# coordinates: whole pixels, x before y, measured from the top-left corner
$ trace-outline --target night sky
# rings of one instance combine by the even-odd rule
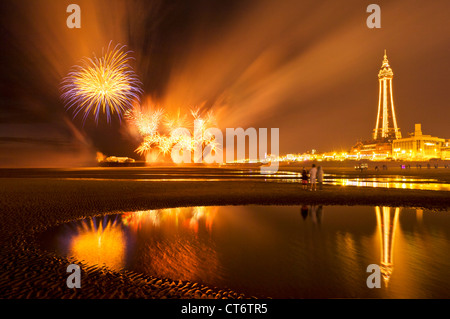
[[[191,0],[167,1],[113,0],[59,1],[49,0],[17,1],[8,0],[0,2],[1,32],[0,167],[91,165],[97,151],[108,155],[127,156],[140,159],[134,150],[141,141],[116,119],[109,125],[103,116],[98,124],[91,118],[83,125],[81,118],[72,118],[60,97],[59,84],[71,67],[87,56],[100,55],[110,42],[127,45],[135,59],[133,66],[143,84],[143,100],[148,100],[169,112],[188,112],[191,107],[201,107],[202,111],[212,110],[216,115],[219,128],[233,127],[280,128],[280,154],[305,152],[314,148],[320,151],[347,150],[358,140],[369,139],[375,125],[378,99],[378,75],[385,48],[394,74],[393,83],[397,120],[403,136],[413,131],[415,123],[422,123],[422,133],[450,139],[450,80],[450,1],[383,1],[343,0],[339,1],[263,0]],[[66,8],[72,2],[81,6],[81,29],[69,29],[66,25]],[[381,6],[381,29],[368,29],[366,8],[372,2]]]

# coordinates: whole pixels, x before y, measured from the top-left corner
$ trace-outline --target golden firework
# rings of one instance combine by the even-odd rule
[[[143,92],[140,87],[141,83],[129,63],[132,58],[129,55],[130,51],[125,51],[123,46],[116,45],[113,49],[108,48],[105,54],[100,58],[84,58],[81,65],[75,65],[63,80],[61,85],[62,95],[68,110],[74,108],[74,118],[81,112],[83,113],[83,123],[91,112],[94,114],[97,123],[101,112],[106,114],[108,124],[111,120],[111,116],[116,113],[120,120],[124,112],[132,107],[132,102],[139,99],[139,94]]]

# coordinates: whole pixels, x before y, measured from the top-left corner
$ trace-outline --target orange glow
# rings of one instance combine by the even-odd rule
[[[137,130],[142,139],[141,143],[135,151],[141,155],[146,155],[155,150],[157,159],[159,154],[165,155],[171,152],[172,148],[176,145],[181,146],[182,149],[193,153],[196,148],[201,148],[201,150],[208,146],[214,151],[220,146],[215,140],[215,135],[208,133],[208,128],[215,127],[216,121],[211,111],[207,112],[206,116],[202,118],[200,109],[191,110],[192,122],[187,121],[187,115],[181,115],[179,111],[174,115],[167,114],[161,109],[152,110],[152,101],[148,98],[146,103],[141,105],[135,103],[133,109],[127,111],[125,115],[129,124]],[[189,135],[184,135],[174,134],[179,128],[186,129]]]
[[[165,227],[174,225],[177,227],[181,225],[182,228],[190,230],[197,234],[199,229],[199,224],[204,224],[205,228],[208,232],[211,232],[214,219],[218,208],[216,207],[183,207],[181,208],[172,208],[166,209],[131,212],[123,213],[121,222],[135,231],[148,226],[148,225]]]
[[[194,281],[203,280],[207,281],[217,277],[220,272],[220,263],[213,245],[209,242],[214,218],[218,207],[184,207],[182,208],[175,208],[124,213],[122,217],[122,222],[135,232],[141,231],[142,236],[151,236],[157,232],[163,235],[164,240],[153,241],[147,245],[140,255],[138,262],[146,273],[151,273],[161,277]],[[206,233],[200,230],[206,229]]]
[[[96,152],[96,159],[98,163],[99,161],[99,163],[105,160],[107,156],[106,157],[103,153],[99,152]]]
[[[170,278],[176,280],[180,279],[192,281],[199,281],[197,280],[208,281],[214,279],[220,272],[220,262],[216,252],[209,243],[199,240],[194,237],[190,237],[189,240],[185,240],[178,242],[176,246],[172,242],[164,241],[158,242],[153,245],[148,245],[144,251],[139,256],[139,262],[147,273],[153,273],[159,277]]]
[[[84,222],[77,230],[77,234],[72,240],[70,247],[70,254],[79,260],[82,260],[91,265],[108,265],[109,268],[116,270],[122,269],[124,265],[125,251],[125,237],[121,227],[112,222],[108,222],[105,226],[103,222],[96,228],[92,220],[89,222]]]

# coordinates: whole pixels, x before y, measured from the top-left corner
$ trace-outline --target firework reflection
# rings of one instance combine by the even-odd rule
[[[84,220],[79,224],[75,228],[69,244],[69,254],[78,260],[83,261],[91,265],[106,266],[115,270],[121,270],[125,265],[125,255],[126,239],[122,227],[116,220],[111,220],[106,218],[98,220],[95,219]]]

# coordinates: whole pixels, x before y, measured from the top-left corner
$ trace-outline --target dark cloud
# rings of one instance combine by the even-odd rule
[[[15,143],[36,144],[40,144],[58,147],[65,146],[66,142],[61,140],[51,139],[41,139],[25,137],[26,138],[16,137],[1,137],[0,135],[0,144],[7,143]]]

